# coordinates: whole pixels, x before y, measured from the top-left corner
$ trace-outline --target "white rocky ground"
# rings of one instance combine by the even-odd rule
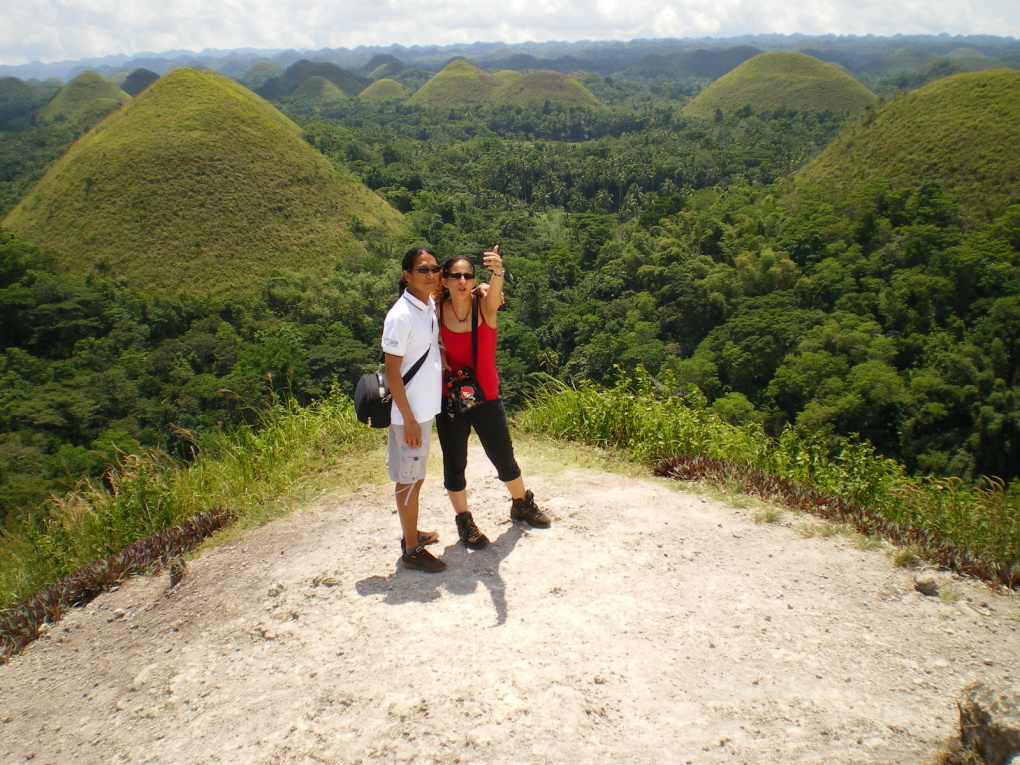
[[[1020,602],[975,582],[952,580],[938,599],[914,591],[915,571],[894,567],[885,551],[858,549],[844,536],[806,537],[797,531],[813,519],[786,513],[781,523],[754,523],[754,507],[737,508],[663,480],[570,465],[578,452],[523,443],[519,455],[529,485],[556,521],[550,530],[532,530],[507,523],[508,502],[479,449],[472,448],[469,480],[476,519],[494,543],[473,553],[460,547],[436,466],[423,491],[423,529],[439,529],[448,572],[431,576],[398,568],[397,523],[388,484],[366,485],[351,495],[333,495],[190,561],[184,582],[169,590],[167,575],[136,579],[74,612],[0,670],[0,760],[4,763],[666,763],[923,763],[958,727],[957,698],[970,682],[1016,678],[1020,653]]]

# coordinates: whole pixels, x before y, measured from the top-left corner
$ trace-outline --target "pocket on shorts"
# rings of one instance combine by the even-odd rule
[[[428,451],[428,446],[421,446],[414,448],[402,446],[400,452],[399,482],[405,484],[414,483],[424,478]]]

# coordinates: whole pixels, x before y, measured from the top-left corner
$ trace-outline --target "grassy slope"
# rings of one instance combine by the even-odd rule
[[[850,127],[794,177],[799,188],[813,187],[833,199],[845,198],[872,181],[887,180],[893,187],[938,181],[972,214],[993,214],[1017,200],[1020,164],[1020,72],[1007,69],[957,75],[939,80],[904,95],[878,109],[875,118]]]
[[[850,76],[806,54],[786,52],[775,52],[757,55],[722,77],[704,90],[684,108],[685,115],[711,118],[719,108],[726,114],[749,104],[757,111],[790,108],[801,110],[830,110],[840,113],[857,113],[877,100],[876,96]]]
[[[48,104],[38,111],[37,119],[43,122],[50,122],[61,117],[70,121],[80,118],[108,114],[131,100],[130,96],[107,79],[92,71],[87,71],[80,74],[60,90]]]
[[[2,223],[27,240],[53,250],[64,265],[81,273],[97,260],[106,260],[114,273],[137,285],[172,293],[185,289],[220,293],[254,288],[276,267],[310,268],[325,273],[340,256],[363,253],[364,233],[352,234],[351,223],[364,232],[375,229],[382,233],[400,231],[401,216],[365,186],[337,168],[303,141],[297,126],[253,93],[220,75],[181,68],[165,76],[131,104],[75,143]]]

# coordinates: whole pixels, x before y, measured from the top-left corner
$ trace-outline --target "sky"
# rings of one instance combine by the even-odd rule
[[[44,63],[110,55],[241,48],[315,50],[326,48],[354,48],[361,45],[443,45],[477,42],[529,42],[724,37],[768,33],[820,35],[973,34],[1020,37],[1020,2],[1013,0],[707,0],[434,0],[416,3],[393,0],[83,0],[0,0],[0,64],[16,65],[37,61]]]

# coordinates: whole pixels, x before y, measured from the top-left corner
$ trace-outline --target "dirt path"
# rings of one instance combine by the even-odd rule
[[[556,521],[548,531],[507,524],[508,503],[477,446],[471,449],[469,482],[476,519],[495,543],[481,552],[460,547],[439,479],[431,478],[423,493],[423,528],[439,530],[448,572],[430,576],[397,568],[397,526],[388,485],[366,485],[350,496],[332,496],[191,561],[184,581],[169,591],[167,576],[135,579],[68,616],[0,671],[0,760],[4,763],[372,763],[920,763],[957,728],[956,699],[969,682],[1016,676],[1020,654],[1020,603],[972,582],[955,582],[957,603],[916,593],[913,572],[894,567],[882,551],[857,549],[844,537],[803,537],[795,528],[812,520],[787,514],[781,524],[755,524],[752,510],[730,507],[662,480],[623,476],[591,468],[563,468],[573,453],[527,444],[519,455],[529,484]]]

